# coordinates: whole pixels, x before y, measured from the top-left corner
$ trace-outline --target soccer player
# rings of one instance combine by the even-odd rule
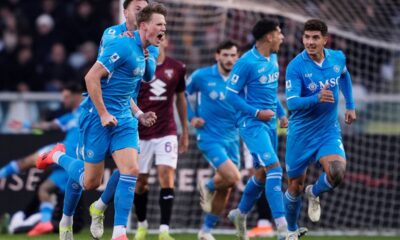
[[[225,90],[228,77],[233,65],[238,58],[238,46],[231,41],[224,41],[217,47],[215,55],[216,64],[196,70],[189,78],[187,86],[187,94],[190,95],[195,93],[199,95],[196,112],[194,112],[188,103],[189,122],[197,129],[197,145],[204,155],[205,158],[216,171],[215,175],[206,182],[198,182],[198,187],[201,197],[201,205],[205,215],[201,229],[198,234],[198,239],[203,240],[215,240],[211,232],[218,222],[221,214],[225,207],[232,188],[240,181],[240,174],[238,170],[239,164],[239,145],[238,132],[235,126],[235,109],[225,101]]]
[[[178,152],[183,153],[187,151],[189,142],[188,126],[187,121],[187,105],[185,95],[185,84],[186,66],[180,62],[166,56],[166,48],[168,45],[168,40],[164,39],[159,48],[159,56],[157,60],[156,77],[153,81],[142,84],[138,98],[138,105],[141,110],[154,112],[158,117],[157,121],[151,128],[139,126],[140,144],[141,152],[139,156],[139,170],[140,172],[136,189],[135,210],[138,220],[138,229],[135,238],[137,240],[142,240],[146,239],[148,224],[146,218],[148,195],[148,179],[153,157],[154,154],[161,189],[160,190],[159,202],[161,215],[159,231],[159,240],[174,240],[169,234],[169,226],[171,217],[174,198],[174,181],[175,171],[177,164]],[[174,96],[176,96],[176,106],[179,116],[182,128],[182,132],[178,142],[173,108]]]
[[[65,131],[66,135],[63,141],[66,147],[68,156],[75,157],[79,133],[78,126],[78,120],[82,109],[79,106],[82,100],[82,90],[80,86],[71,82],[63,88],[62,95],[62,99],[64,107],[73,111],[49,122],[41,122],[32,124],[28,127],[33,128],[47,130],[57,129]],[[51,193],[58,189],[63,193],[65,190],[65,183],[69,177],[62,167],[55,166],[52,170],[52,172],[46,180],[40,184],[38,191],[38,196],[40,200],[41,204],[39,209],[41,214],[41,221],[27,234],[30,236],[35,236],[50,232],[52,232],[54,228],[51,222],[54,206],[51,200]],[[35,167],[35,163],[38,156],[50,150],[55,145],[48,145],[31,154],[28,156],[21,159],[12,161],[1,169],[0,170],[0,178],[5,178],[14,174],[18,174],[23,172],[30,168]]]
[[[239,129],[240,135],[246,144],[254,159],[255,175],[247,183],[238,208],[230,211],[228,217],[234,224],[240,239],[247,239],[246,216],[256,201],[261,195],[264,188],[277,229],[278,239],[284,239],[287,231],[287,226],[281,188],[282,180],[282,169],[277,156],[277,112],[279,117],[283,111],[277,96],[279,73],[277,54],[284,37],[277,21],[263,19],[257,22],[253,28],[252,33],[256,42],[252,49],[246,52],[237,62],[233,68],[228,81],[226,99],[238,112],[237,125]]]
[[[44,168],[53,163],[61,165],[75,182],[72,186],[74,192],[69,197],[76,194],[79,198],[81,189],[89,190],[97,188],[100,184],[104,170],[104,158],[108,152],[112,152],[112,156],[120,172],[120,176],[116,187],[114,200],[115,210],[114,226],[112,239],[119,240],[127,240],[126,229],[127,219],[132,206],[138,171],[138,140],[137,121],[132,115],[130,107],[131,98],[144,75],[146,62],[144,51],[149,45],[159,45],[164,37],[166,29],[165,15],[167,10],[161,4],[154,4],[146,7],[139,12],[137,22],[140,30],[134,32],[134,38],[123,36],[115,38],[105,43],[98,60],[89,71],[85,78],[89,96],[83,104],[84,110],[81,117],[80,126],[81,132],[79,144],[79,153],[84,162],[64,155],[62,145],[57,145],[53,150],[39,158],[37,162],[37,168]],[[72,239],[72,219],[61,224],[64,228],[60,228],[60,238],[65,239]]]
[[[6,227],[8,229],[2,229],[9,234],[22,234],[28,232],[40,222],[42,217],[42,213],[37,211],[40,207],[40,201],[38,196],[36,194],[33,199],[29,201],[27,205],[22,209],[14,213],[9,221],[3,222],[3,226],[0,222],[0,226]],[[51,193],[55,193],[56,199],[56,204],[50,221],[53,229],[51,233],[58,233],[59,229],[59,222],[61,218],[62,214],[62,210],[64,195],[62,191],[58,190]],[[84,225],[84,214],[83,201],[80,201],[77,210],[77,214],[74,215],[74,232],[79,232],[83,229]]]
[[[158,62],[154,81],[142,83],[138,99],[139,108],[145,111],[153,112],[161,118],[150,128],[141,125],[139,129],[141,153],[139,155],[139,176],[136,187],[135,200],[135,210],[138,220],[138,229],[135,236],[136,240],[146,239],[148,232],[148,223],[146,218],[148,195],[148,180],[150,169],[152,165],[153,156],[155,156],[155,164],[156,162],[161,187],[159,201],[161,213],[160,232],[159,239],[164,240],[174,239],[169,234],[169,225],[171,217],[174,195],[174,177],[177,164],[178,148],[180,153],[186,152],[189,144],[188,128],[186,120],[186,101],[184,93],[186,69],[185,65],[174,59],[167,57],[165,52],[168,43],[166,38],[160,43]],[[113,192],[109,189],[111,183],[109,182],[103,194],[94,204],[91,208],[93,212],[97,212],[104,216],[104,212],[111,199],[108,195]],[[179,140],[179,146],[176,134],[176,125],[174,120],[173,109],[174,95],[176,95],[176,105],[179,115],[182,127],[182,134]],[[103,222],[96,224],[96,232],[103,232]],[[116,170],[110,179],[113,180],[118,173]]]
[[[149,4],[147,0],[124,0],[123,5],[123,12],[126,20],[124,23],[107,28],[104,32],[100,43],[99,52],[101,52],[104,47],[105,43],[113,39],[122,35],[133,37],[133,32],[137,27],[136,15]],[[119,178],[119,171],[114,171],[110,178],[106,188],[100,198],[96,202],[92,203],[89,209],[89,212],[91,216],[91,224],[90,229],[91,233],[94,238],[102,238],[104,231],[104,227],[103,223],[104,217],[104,213],[109,203],[114,196],[115,189]],[[131,109],[134,115],[143,126],[150,127],[155,123],[157,117],[155,113],[150,111],[145,113],[136,105],[138,92],[136,90],[131,100]],[[151,45],[146,49],[144,49],[146,62],[146,66],[144,76],[144,80],[151,80],[152,74],[155,70],[156,66],[156,62],[159,52],[158,47]],[[140,84],[138,84],[136,89],[140,89]]]
[[[346,100],[345,122],[350,125],[356,119],[355,106],[352,95],[352,87],[351,78],[346,66],[346,58],[342,51],[328,49],[324,47],[327,42],[328,27],[323,21],[316,19],[311,19],[304,24],[303,39],[304,50],[289,63],[286,74],[286,94],[288,107],[290,112],[289,127],[287,138],[286,167],[288,175],[288,189],[285,195],[286,216],[288,225],[290,239],[294,239],[298,228],[297,223],[301,207],[301,196],[304,186],[307,168],[312,162],[319,161],[324,171],[315,183],[306,187],[305,194],[308,201],[308,215],[311,221],[315,222],[319,220],[321,212],[319,201],[319,197],[322,193],[330,191],[336,187],[343,181],[346,164],[344,147],[342,143],[340,126],[338,120],[339,89],[341,90]]]

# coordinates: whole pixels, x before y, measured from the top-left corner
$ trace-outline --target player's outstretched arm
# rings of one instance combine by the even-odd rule
[[[187,151],[188,150],[189,142],[189,137],[188,124],[186,119],[187,117],[187,103],[185,93],[183,90],[182,92],[180,92],[176,93],[176,105],[178,113],[182,128],[182,133],[179,139],[179,146],[178,144],[179,149],[179,153],[183,153]]]
[[[244,99],[239,96],[237,91],[233,89],[228,87],[226,93],[226,101],[232,105],[237,111],[240,111],[252,116],[257,117],[258,113],[259,115],[259,110],[256,108],[248,104],[247,103]]]
[[[356,120],[356,116],[355,105],[353,98],[352,89],[352,82],[351,77],[349,73],[346,68],[345,73],[343,73],[340,80],[339,81],[339,86],[342,93],[345,99],[346,104],[345,123],[350,124]]]
[[[193,110],[191,105],[190,102],[188,93],[186,91],[185,96],[187,104],[187,112],[188,120],[192,126],[196,128],[200,128],[204,126],[205,122],[201,117],[198,117],[194,110]]]
[[[286,112],[280,100],[278,98],[277,105],[277,115],[279,120],[279,124],[281,128],[287,128],[288,126],[288,120],[286,116]]]
[[[117,119],[113,115],[109,114],[106,108],[102,97],[101,82],[102,78],[107,76],[108,72],[104,66],[100,62],[96,62],[89,71],[85,77],[85,81],[90,98],[95,106],[98,113],[101,119],[102,126],[114,126],[118,124]]]
[[[134,117],[138,119],[138,120],[142,125],[146,127],[150,127],[152,126],[156,123],[157,117],[155,113],[150,111],[150,112],[143,113],[132,98],[131,97],[130,104],[131,110]]]
[[[58,125],[56,120],[52,121],[46,121],[35,123],[34,123],[29,127],[33,129],[51,130],[56,130],[61,129],[60,126],[61,125]]]
[[[64,120],[68,120],[70,117],[68,113],[64,115],[51,121],[43,121],[35,123],[23,122],[15,120],[13,121],[9,124],[11,128],[16,129],[22,129],[20,128],[29,129],[39,129],[47,131],[50,130],[60,130],[65,131],[65,127],[66,121]]]

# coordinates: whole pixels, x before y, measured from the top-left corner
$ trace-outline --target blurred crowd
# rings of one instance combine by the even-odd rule
[[[36,91],[58,92],[64,83],[69,81],[82,82],[86,72],[96,59],[99,40],[104,29],[119,22],[119,0],[1,0],[0,5],[0,91],[15,91],[19,92]],[[232,9],[226,10],[210,6],[191,6],[159,0],[169,7],[168,26],[168,33],[171,39],[169,54],[186,63],[190,71],[213,62],[213,53],[218,42],[226,38],[235,40],[242,46],[251,46],[252,40],[249,34],[252,26],[258,18],[270,17],[264,13]],[[346,53],[348,66],[353,78],[353,83],[363,85],[368,91],[382,93],[399,92],[400,86],[396,72],[400,68],[398,52],[342,37],[332,33],[327,47],[341,49]],[[361,25],[367,25],[373,28],[366,31],[372,34],[379,30],[389,29],[387,25],[393,26],[392,34],[396,34],[400,25],[400,13],[388,3],[379,5],[379,8],[371,8],[373,2],[366,1],[365,9],[366,15],[359,25],[356,13],[349,25],[329,20],[333,25],[340,25],[343,30],[347,25],[354,33],[367,36]],[[284,87],[285,66],[302,48],[301,40],[302,24],[288,18],[276,16],[280,19],[286,37],[280,53],[281,85],[280,92]],[[324,1],[308,0],[304,2],[293,0],[289,3],[279,2],[279,6],[290,11],[299,11],[303,14],[324,19],[332,17],[331,10],[336,9],[339,5]],[[379,22],[367,23],[366,21],[376,15],[382,16],[382,12],[388,14],[385,19],[379,18]],[[198,19],[208,19],[203,21]]]
[[[99,41],[105,28],[118,22],[119,1],[100,0],[3,0],[0,3],[0,91],[15,91],[19,92],[36,91],[58,92],[66,82],[81,82],[88,69],[96,60]]]

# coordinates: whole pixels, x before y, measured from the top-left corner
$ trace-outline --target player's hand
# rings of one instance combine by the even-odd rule
[[[286,116],[284,116],[279,119],[279,123],[281,128],[287,128],[288,126],[288,120]]]
[[[274,117],[275,116],[275,112],[271,110],[267,109],[268,110],[260,110],[258,113],[256,117],[260,120],[264,121],[268,121]]]
[[[184,153],[188,151],[189,143],[189,135],[186,131],[186,133],[182,133],[179,139],[178,151],[180,155],[181,154]]]
[[[8,127],[11,129],[19,130],[23,128],[23,124],[22,121],[16,120],[15,119],[11,120],[8,124]]]
[[[100,117],[102,126],[105,127],[109,127],[116,126],[118,123],[117,119],[112,115],[107,112],[103,114]]]
[[[142,114],[138,117],[139,122],[144,126],[146,127],[150,127],[154,125],[156,123],[157,117],[155,113],[150,111]]]
[[[126,36],[132,38],[134,36],[133,32],[129,31],[126,31],[121,34],[124,36]]]
[[[350,125],[351,124],[356,120],[356,114],[355,110],[346,110],[345,115],[345,123]]]
[[[143,55],[144,53],[145,60],[147,60],[149,56],[149,52],[147,48],[143,50]]]
[[[333,103],[335,102],[334,97],[332,91],[328,90],[329,86],[329,84],[325,84],[323,88],[321,90],[318,95],[319,99],[319,102],[324,103]]]
[[[205,123],[204,119],[197,117],[193,117],[190,123],[193,127],[198,128],[204,127],[203,126]]]

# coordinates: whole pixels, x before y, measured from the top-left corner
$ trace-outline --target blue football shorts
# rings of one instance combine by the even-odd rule
[[[257,169],[261,166],[266,167],[274,163],[280,162],[277,155],[277,142],[278,144],[277,130],[270,128],[263,124],[255,124],[239,128],[240,135],[243,140],[246,144],[253,158],[253,167]]]
[[[211,140],[207,141],[203,139],[198,140],[197,144],[199,148],[202,152],[205,158],[210,164],[213,168],[217,169],[224,163],[228,160],[231,160],[239,169],[240,165],[239,140],[225,141],[219,141]]]
[[[138,124],[137,120],[131,116],[122,118],[117,117],[118,125],[113,127],[103,127],[101,124],[100,118],[97,113],[94,113],[84,110],[80,117],[79,123],[80,133],[78,146],[79,158],[90,163],[98,163],[104,160],[107,154],[112,153],[117,150],[128,148],[133,148],[139,151]]]
[[[305,174],[308,167],[310,165],[324,156],[331,155],[339,155],[346,159],[344,148],[341,137],[340,132],[336,131],[330,131],[326,133],[318,136],[305,138],[303,134],[289,135],[287,139],[286,150],[286,170],[290,178],[295,178],[301,176]]]

